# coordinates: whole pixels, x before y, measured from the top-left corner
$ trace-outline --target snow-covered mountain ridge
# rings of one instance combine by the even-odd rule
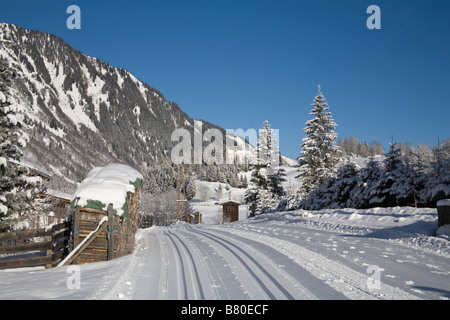
[[[50,34],[25,29],[15,25],[3,23],[0,26],[0,53],[8,58],[11,64],[16,66],[18,76],[14,81],[11,89],[13,106],[17,112],[17,117],[29,141],[23,152],[26,159],[46,166],[52,173],[64,176],[74,180],[82,180],[92,167],[105,165],[110,162],[120,162],[128,164],[138,169],[144,169],[155,159],[170,155],[170,151],[172,147],[171,134],[176,128],[192,128],[193,120],[174,103],[167,101],[161,93],[135,77],[129,72],[123,69],[113,67],[100,59],[88,56],[71,47],[60,38]],[[217,127],[204,121],[203,129]]]

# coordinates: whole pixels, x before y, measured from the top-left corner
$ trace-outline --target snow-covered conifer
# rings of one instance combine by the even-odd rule
[[[275,209],[285,192],[282,183],[285,175],[284,170],[278,167],[279,159],[279,154],[276,147],[276,138],[272,129],[270,129],[270,124],[265,120],[263,128],[259,131],[259,135],[257,149],[257,159],[251,177],[250,186],[246,193],[245,197],[246,203],[250,204],[251,215],[260,214]]]
[[[435,206],[438,200],[450,198],[450,139],[446,139],[443,144],[433,149],[434,161],[431,162],[431,171],[428,175],[426,186],[421,193],[421,198],[426,200],[428,206]]]
[[[372,192],[372,198],[370,201],[370,205],[391,206],[397,206],[397,195],[399,194],[402,181],[402,176],[404,172],[404,164],[400,150],[395,143],[391,143],[389,150],[385,155],[384,163],[384,169],[377,184]]]
[[[0,49],[0,170],[1,174],[0,179],[0,232],[5,231],[12,228],[12,221],[8,221],[12,214],[18,213],[28,207],[26,193],[20,190],[24,183],[22,176],[26,170],[20,167],[16,164],[20,159],[21,155],[20,148],[22,145],[19,133],[20,124],[11,105],[10,94],[9,88],[12,80],[16,73],[6,57],[2,55]]]
[[[360,169],[359,174],[360,179],[359,179],[358,184],[354,189],[351,194],[351,198],[355,208],[370,208],[370,201],[374,198],[376,193],[375,188],[378,183],[381,176],[382,171],[380,167],[380,163],[373,157],[371,157],[364,168]]]
[[[335,165],[338,161],[337,154],[338,149],[335,143],[337,135],[334,131],[337,125],[333,120],[327,103],[321,91],[320,85],[313,104],[313,108],[309,114],[315,116],[312,120],[308,120],[304,129],[306,135],[301,146],[302,150],[301,160],[302,164],[299,170],[300,174],[299,176],[302,186],[299,191],[300,197],[305,197],[322,183],[333,174]]]

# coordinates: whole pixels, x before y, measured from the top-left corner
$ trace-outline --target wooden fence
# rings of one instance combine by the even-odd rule
[[[47,269],[55,266],[69,253],[70,237],[72,229],[72,222],[65,222],[49,228],[45,228],[27,231],[21,231],[4,233],[0,234],[0,269],[39,266],[45,266]]]

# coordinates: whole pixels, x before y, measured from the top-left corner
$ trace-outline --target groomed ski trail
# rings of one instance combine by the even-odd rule
[[[374,248],[374,256],[370,257],[370,245],[375,240],[369,239],[363,244],[365,251],[355,249],[361,239],[353,238],[349,235],[344,235],[341,240],[338,233],[321,230],[316,230],[294,226],[277,227],[276,223],[259,227],[258,224],[233,224],[218,226],[207,225],[197,226],[180,223],[169,227],[159,227],[142,230],[137,240],[137,247],[126,268],[117,278],[116,285],[103,297],[97,295],[93,298],[115,299],[224,300],[248,300],[351,299],[420,299],[425,298],[420,290],[411,290],[411,282],[405,281],[401,283],[391,274],[383,279],[378,290],[373,290],[368,284],[371,275],[366,272],[368,263],[378,263],[383,266],[404,271],[405,265],[398,266],[398,262],[383,261]],[[345,254],[338,254],[335,248],[339,246],[348,245],[358,258],[348,259]],[[382,245],[391,244],[392,248],[386,246],[385,251],[394,251],[402,250],[386,240],[379,240]]]

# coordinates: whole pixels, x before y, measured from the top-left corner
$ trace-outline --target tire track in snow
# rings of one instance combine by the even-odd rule
[[[277,298],[268,287],[264,281],[255,272],[250,264],[245,261],[245,259],[250,261],[252,265],[256,267],[255,269],[257,270],[274,285],[277,290],[285,297],[285,299],[293,300],[295,299],[271,274],[257,261],[249,254],[241,248],[235,244],[228,240],[208,232],[196,230],[190,226],[185,229],[191,232],[201,235],[219,244],[235,257],[252,277],[253,279],[265,293],[269,299],[276,300]]]

